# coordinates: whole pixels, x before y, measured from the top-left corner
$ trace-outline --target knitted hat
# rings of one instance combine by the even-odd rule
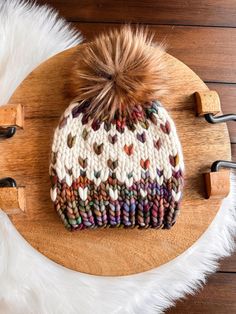
[[[71,85],[76,97],[63,114],[54,135],[50,168],[51,183],[51,198],[57,211],[65,225],[70,230],[100,227],[110,227],[169,228],[175,223],[183,186],[183,158],[174,123],[158,100],[165,88],[164,49],[159,45],[154,45],[151,36],[143,29],[132,30],[128,25],[119,30],[101,35],[91,43],[81,46],[76,54],[73,68]]]

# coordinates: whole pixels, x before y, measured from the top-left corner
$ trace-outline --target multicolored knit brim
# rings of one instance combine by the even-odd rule
[[[118,113],[111,121],[104,119],[99,121],[86,115],[86,107],[90,105],[85,102],[71,104],[64,113],[55,132],[52,147],[52,155],[50,167],[51,186],[51,197],[56,210],[64,224],[70,230],[75,230],[111,227],[138,228],[142,229],[151,228],[171,228],[174,224],[178,215],[183,185],[183,172],[184,166],[181,148],[173,121],[159,102],[155,101],[150,103],[147,107],[136,106],[131,114],[132,119],[121,118]]]

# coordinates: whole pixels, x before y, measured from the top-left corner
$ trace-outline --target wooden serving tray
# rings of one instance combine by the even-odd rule
[[[170,230],[132,230],[118,229],[88,230],[71,233],[65,229],[54,209],[50,197],[50,183],[48,171],[53,133],[61,115],[71,100],[67,94],[65,85],[76,49],[82,49],[77,47],[68,50],[55,56],[42,64],[28,76],[15,92],[9,103],[19,103],[24,106],[25,114],[24,129],[18,131],[13,138],[1,141],[0,167],[0,177],[10,176],[16,180],[19,186],[25,186],[26,202],[26,211],[8,212],[9,216],[17,229],[32,246],[49,258],[62,265],[81,272],[98,275],[127,275],[142,272],[159,266],[173,259],[190,247],[205,231],[217,213],[221,202],[221,198],[215,198],[205,199],[202,173],[209,170],[211,163],[217,159],[230,159],[231,155],[229,135],[225,124],[213,125],[208,124],[204,118],[196,117],[195,108],[194,92],[209,90],[197,75],[181,62],[170,55],[166,54],[171,82],[171,89],[169,94],[163,97],[161,101],[175,121],[179,136],[182,143],[186,169],[185,174],[185,187],[181,213],[174,227]]]

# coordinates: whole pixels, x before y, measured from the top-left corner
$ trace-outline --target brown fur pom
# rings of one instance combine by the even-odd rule
[[[133,31],[130,26],[124,26],[119,30],[110,31],[108,34],[103,34],[99,36],[92,42],[86,45],[78,51],[72,74],[72,86],[73,92],[76,96],[75,101],[89,102],[86,113],[90,116],[96,119],[112,119],[117,111],[123,116],[129,115],[137,105],[146,106],[152,101],[158,99],[165,87],[164,84],[163,70],[164,62],[163,60],[164,52],[163,46],[152,43],[153,36],[149,35],[148,31],[143,28],[137,28]]]

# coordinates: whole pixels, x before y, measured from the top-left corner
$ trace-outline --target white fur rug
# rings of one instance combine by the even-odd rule
[[[220,210],[212,223],[202,237],[187,251],[172,261],[156,269],[141,274],[123,277],[98,277],[71,271],[58,265],[44,257],[30,246],[18,233],[4,212],[0,210],[0,313],[5,314],[77,314],[116,314],[138,314],[161,313],[178,299],[189,293],[194,293],[205,281],[207,275],[215,271],[217,267],[217,260],[230,254],[234,247],[233,237],[236,230],[235,199],[236,181],[232,174],[231,194],[223,202]],[[0,103],[5,104],[20,82],[25,78],[27,74],[41,62],[59,52],[78,44],[81,39],[79,33],[71,30],[66,22],[62,19],[58,20],[57,15],[45,7],[40,7],[16,0],[0,0]]]

